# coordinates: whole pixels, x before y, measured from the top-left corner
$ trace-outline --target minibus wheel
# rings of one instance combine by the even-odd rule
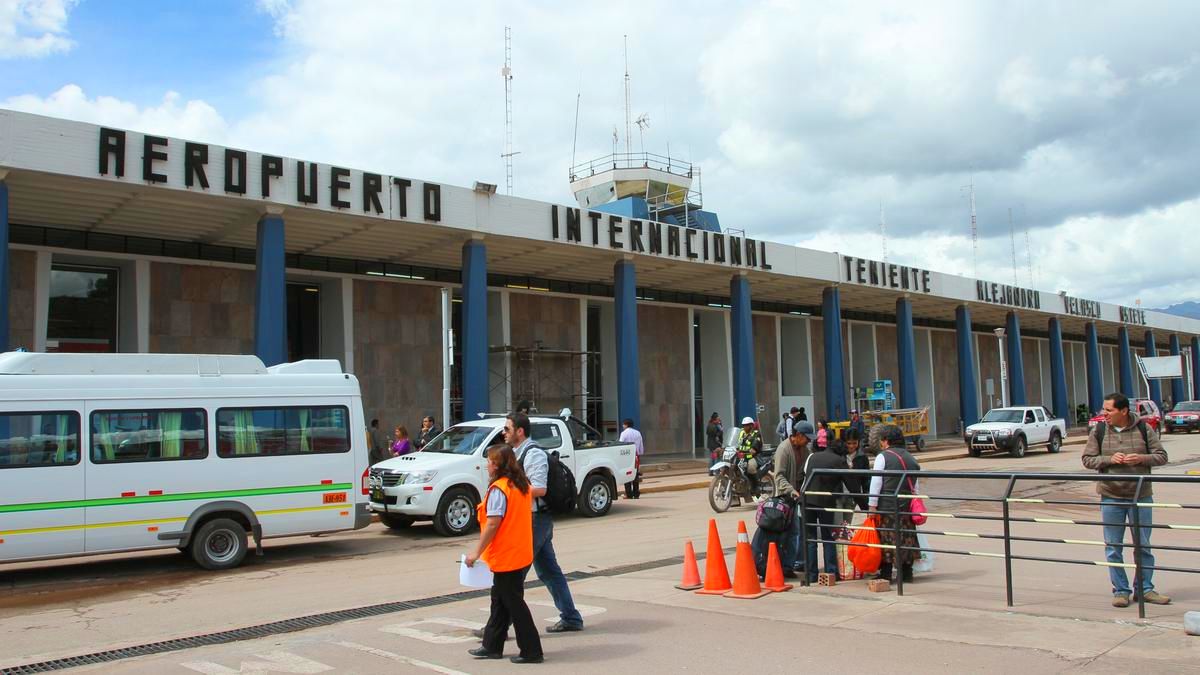
[[[248,551],[246,530],[242,524],[234,520],[226,518],[216,518],[203,524],[191,539],[189,546],[192,558],[197,564],[206,569],[217,570],[234,568],[241,564]]]

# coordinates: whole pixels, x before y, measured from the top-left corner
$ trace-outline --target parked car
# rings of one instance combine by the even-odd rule
[[[1157,404],[1151,399],[1131,399],[1130,404],[1131,412],[1135,413],[1139,419],[1146,422],[1149,426],[1157,431],[1161,429],[1163,416]],[[1089,419],[1089,430],[1105,419],[1103,413],[1098,413]]]
[[[433,439],[419,451],[380,462],[370,468],[368,478],[371,510],[379,514],[382,524],[393,529],[405,529],[417,520],[432,520],[435,531],[444,536],[462,536],[476,527],[476,507],[488,485],[486,448],[503,440],[504,416],[490,416],[452,426]],[[617,496],[617,487],[636,479],[635,452],[633,444],[604,441],[599,433],[564,410],[561,417],[530,417],[532,440],[547,451],[555,453],[576,478],[578,512],[591,518],[607,514]]]
[[[984,451],[1007,450],[1012,457],[1023,457],[1030,446],[1045,446],[1050,453],[1057,453],[1061,449],[1062,441],[1066,434],[1066,422],[1060,418],[1054,418],[1046,408],[1039,406],[997,408],[989,410],[978,423],[968,426],[965,431],[964,437],[970,456],[979,457]]]
[[[1185,401],[1176,405],[1174,409],[1163,417],[1163,427],[1166,433],[1173,433],[1178,430],[1189,433],[1200,428],[1200,401]]]

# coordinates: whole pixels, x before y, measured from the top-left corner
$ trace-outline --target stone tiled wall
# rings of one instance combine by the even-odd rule
[[[1002,386],[1000,375],[998,341],[993,335],[985,334],[974,334],[977,339],[979,371],[978,385],[980,394],[979,398],[983,413],[994,407],[1001,407],[1003,399]],[[992,378],[994,382],[994,397],[987,396],[985,387],[987,378]]]
[[[354,283],[354,369],[361,386],[366,421],[378,417],[382,428],[390,430],[398,424],[405,424],[413,436],[419,430],[421,418],[426,415],[440,417],[442,386],[440,291],[434,287],[399,283],[363,281],[356,279]],[[444,420],[438,419],[438,427],[444,427]]]
[[[31,251],[9,250],[9,282],[10,286],[9,309],[9,348],[23,347],[32,352],[34,345],[36,253]]]
[[[810,347],[812,355],[812,373],[813,387],[814,413],[818,416],[828,418],[828,410],[825,386],[824,343],[823,320],[819,318],[810,318]],[[810,414],[810,420],[814,416]]]
[[[545,349],[579,351],[581,346],[580,304],[578,299],[518,293],[512,293],[510,297],[510,328],[511,344],[517,347],[534,347],[540,342]],[[537,356],[536,369],[531,362],[515,354],[512,358],[513,378],[513,398],[521,398],[522,383],[536,383],[538,396],[532,402],[542,414],[555,414],[564,407],[570,407],[577,415],[582,413],[579,394],[581,359],[576,356],[544,354]]]
[[[150,351],[157,353],[253,354],[255,280],[253,271],[211,266],[153,262],[151,266],[150,293]]]
[[[1039,363],[1038,340],[1031,338],[1022,338],[1022,348],[1023,370],[1027,405],[1044,405],[1051,407],[1050,401],[1043,401],[1043,375],[1040,366],[1044,364],[1048,369],[1048,363]]]
[[[876,353],[879,379],[891,379],[893,383],[893,389],[898,399],[900,387],[897,353],[897,329],[892,325],[875,325],[876,347]]]
[[[676,453],[691,451],[693,417],[689,354],[690,327],[687,320],[687,309],[673,307],[638,305],[638,314],[641,421],[647,454]]]
[[[936,421],[939,434],[949,434],[956,428],[960,415],[957,342],[956,333],[931,329],[930,333],[933,352],[933,366],[932,371],[936,404]]]
[[[765,406],[765,410],[758,417],[767,441],[774,439],[775,428],[780,418],[779,402],[780,396],[779,369],[779,358],[777,347],[778,336],[776,329],[776,320],[775,316],[755,315],[752,318],[756,388],[755,396],[759,405]]]

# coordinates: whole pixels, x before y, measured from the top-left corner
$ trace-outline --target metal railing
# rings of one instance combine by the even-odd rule
[[[1200,476],[1163,474],[1129,475],[1087,473],[1035,473],[825,469],[815,469],[802,483],[799,502],[800,538],[805,565],[802,585],[809,585],[809,572],[817,562],[811,558],[808,544],[864,546],[892,550],[897,576],[896,593],[903,595],[904,581],[899,551],[929,552],[950,555],[961,555],[1004,559],[1006,605],[1011,608],[1014,603],[1012,564],[1013,560],[1134,569],[1131,587],[1137,598],[1139,618],[1145,619],[1145,600],[1141,591],[1144,571],[1161,571],[1200,574],[1200,567],[1183,567],[1159,565],[1144,567],[1141,562],[1143,549],[1200,553],[1200,547],[1157,544],[1143,547],[1138,533],[1145,529],[1162,529],[1200,531],[1200,524],[1141,524],[1141,508],[1184,510],[1200,510],[1200,505],[1146,501],[1102,501],[1040,498],[1013,496],[1018,483],[1036,481],[1063,483],[1110,481],[1136,483],[1133,494],[1140,500],[1146,484],[1183,483],[1200,487]],[[1117,525],[1099,520],[1080,520],[1065,518],[1012,515],[1012,505],[1031,504],[1054,506],[1131,506],[1132,524],[1121,521],[1132,535],[1133,545],[1121,541],[1121,546],[1133,549],[1133,563],[1049,557],[1014,553],[1013,542],[1025,542],[1075,545],[1108,546],[1107,541],[1014,535],[1012,523],[1033,523],[1084,526]],[[840,493],[813,491],[808,487],[815,476],[836,474],[860,477],[868,480],[872,477],[900,477],[896,489],[881,496],[894,503],[892,509],[879,515],[892,515],[894,544],[860,544],[820,538],[825,526],[814,523],[815,537],[810,537],[808,511],[815,510],[852,515],[853,508],[808,506],[809,496],[869,497],[868,492]],[[1000,522],[1001,533],[958,532],[920,528],[915,530],[926,535],[959,538],[1003,540],[1003,553],[903,545],[902,516],[913,516],[914,512],[901,510],[901,504],[917,498],[929,502],[942,501],[1000,504],[1000,515],[991,515],[943,512],[930,509],[923,513],[929,523],[935,519]],[[901,491],[910,478],[919,481],[934,479],[1005,482],[1002,496],[932,495],[920,487],[921,494],[910,494]],[[864,527],[850,525],[848,529],[856,532]]]
[[[570,180],[574,181],[581,177],[586,177],[614,169],[648,168],[662,171],[678,176],[690,178],[694,176],[692,163],[680,159],[654,153],[641,152],[639,153],[615,153],[575,165],[569,171]]]

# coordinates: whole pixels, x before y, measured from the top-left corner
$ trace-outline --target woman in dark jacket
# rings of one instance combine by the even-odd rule
[[[720,417],[717,412],[713,412],[710,417],[706,430],[706,447],[710,456],[710,467],[720,459],[720,452],[723,446],[724,429]]]
[[[878,475],[871,478],[869,504],[871,510],[880,516],[879,536],[882,544],[894,547],[883,549],[883,560],[878,577],[890,580],[896,561],[900,563],[900,574],[906,583],[912,581],[913,564],[920,555],[916,527],[910,514],[912,507],[912,498],[901,497],[897,499],[894,495],[919,495],[919,483],[914,474],[908,474],[903,480],[897,475],[885,477]],[[903,434],[899,428],[892,426],[881,433],[881,449],[872,467],[877,471],[905,471],[918,472],[922,469],[916,459],[907,451]],[[898,528],[900,537],[897,542],[896,510],[900,512]]]

